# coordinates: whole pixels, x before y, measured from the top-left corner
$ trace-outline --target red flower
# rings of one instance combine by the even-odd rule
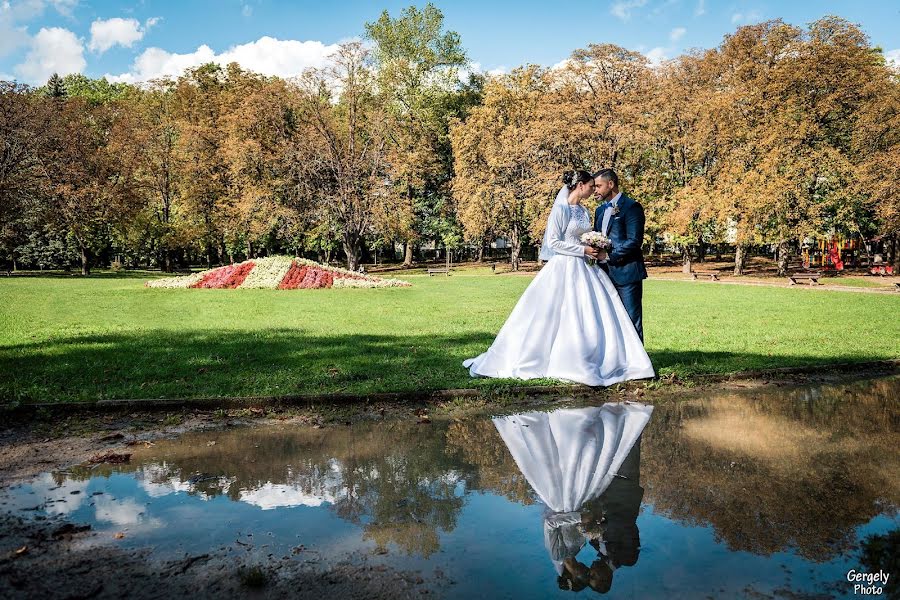
[[[203,278],[191,287],[195,288],[218,289],[233,289],[239,286],[244,280],[253,268],[254,264],[251,260],[243,263],[235,265],[230,265],[214,269],[205,274]]]
[[[295,261],[293,261],[288,271],[277,288],[282,289],[297,289],[307,274],[308,268],[305,266],[300,265]]]

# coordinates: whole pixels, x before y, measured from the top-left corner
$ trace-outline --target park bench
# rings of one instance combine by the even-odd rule
[[[719,276],[718,272],[712,271],[691,271],[692,280],[697,280],[699,276],[709,277],[711,281],[719,281]]]
[[[818,281],[821,276],[821,273],[794,273],[789,276],[790,285],[796,285],[803,281],[808,281],[811,286],[820,285]]]
[[[428,268],[427,271],[429,276],[432,276],[436,274],[445,274],[450,276],[449,269],[445,267],[439,268]]]
[[[896,291],[900,292],[900,282],[894,282],[895,287]]]

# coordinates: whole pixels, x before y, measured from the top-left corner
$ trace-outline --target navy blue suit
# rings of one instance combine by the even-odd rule
[[[611,215],[607,234],[612,244],[607,263],[600,263],[601,268],[607,273],[615,286],[641,340],[643,341],[642,314],[642,282],[647,276],[642,251],[645,221],[644,210],[639,203],[623,194],[617,202],[618,211]],[[609,203],[604,203],[595,211],[594,230],[602,232],[602,224],[604,213]]]

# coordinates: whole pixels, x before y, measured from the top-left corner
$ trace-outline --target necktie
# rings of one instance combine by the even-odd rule
[[[601,231],[604,235],[608,235],[609,227],[613,210],[613,205],[610,203],[605,209],[602,222]]]

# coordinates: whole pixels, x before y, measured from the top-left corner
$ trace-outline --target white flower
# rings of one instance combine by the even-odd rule
[[[275,256],[258,259],[254,259],[254,267],[239,287],[241,289],[276,289],[290,268],[293,260],[290,256]]]

